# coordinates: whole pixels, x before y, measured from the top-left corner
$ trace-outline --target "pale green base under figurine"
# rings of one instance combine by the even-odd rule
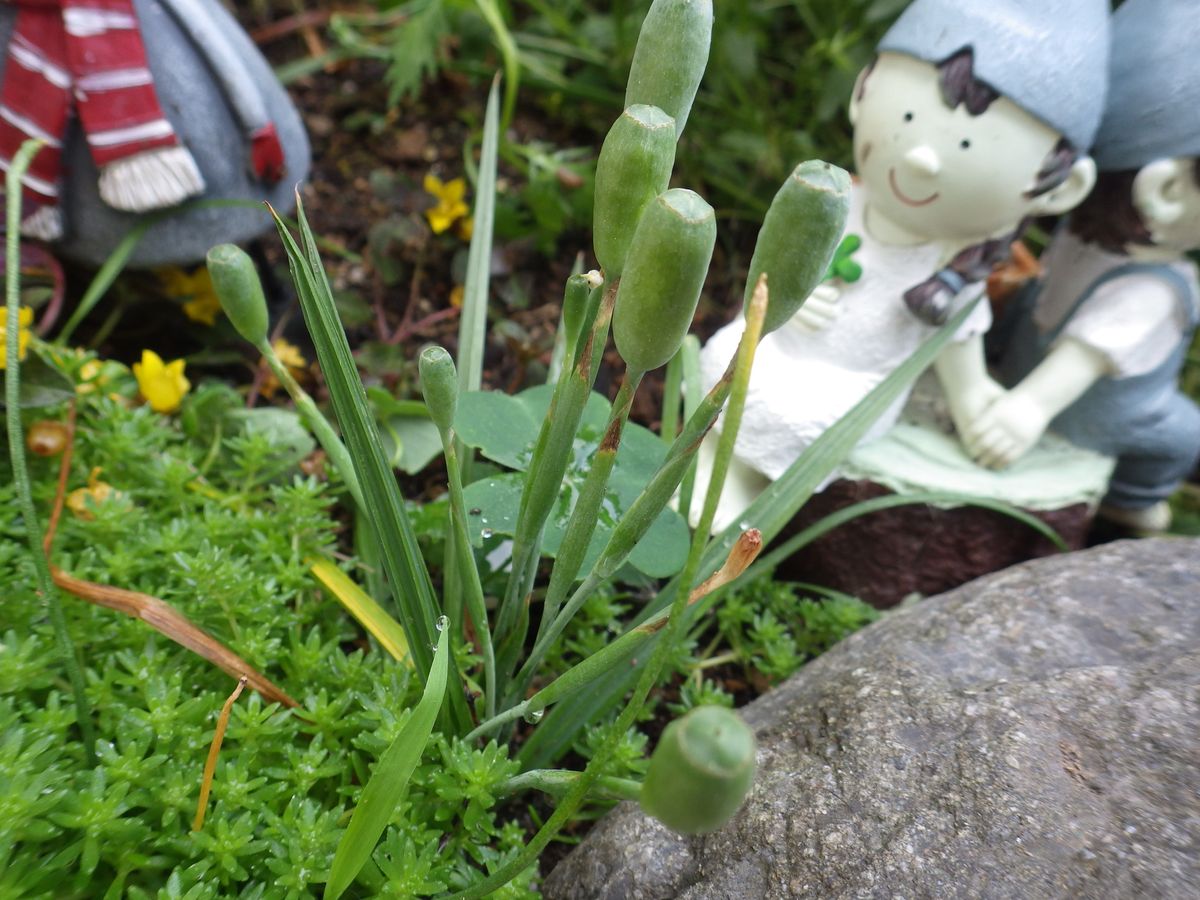
[[[1054,510],[1084,502],[1094,509],[1106,492],[1115,460],[1078,447],[1053,434],[1046,434],[1027,455],[1004,470],[992,470],[978,465],[966,454],[952,429],[937,383],[928,374],[916,387],[899,423],[884,435],[855,449],[840,469],[838,477],[876,482],[899,494],[937,491],[1001,501],[1029,510]]]

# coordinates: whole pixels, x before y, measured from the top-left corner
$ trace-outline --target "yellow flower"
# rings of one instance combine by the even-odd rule
[[[103,366],[99,359],[92,359],[82,365],[78,372],[79,383],[76,387],[76,392],[80,394],[86,394],[94,392],[98,386],[104,385],[101,377]]]
[[[222,311],[220,303],[215,294],[198,295],[182,305],[184,313],[190,320],[210,327],[214,325],[218,316]]]
[[[461,239],[468,242],[473,238],[473,226],[474,228],[473,218],[469,216],[460,220],[457,227],[456,232]]]
[[[272,341],[272,346],[278,358],[298,381],[303,375],[308,364],[299,348],[281,337]],[[274,373],[268,369],[263,381],[261,391],[264,396],[271,398],[281,386]]]
[[[425,214],[434,233],[440,234],[446,231],[457,221],[469,215],[469,208],[465,202],[466,184],[463,178],[455,178],[445,184],[434,174],[427,174],[424,179],[424,190],[438,201],[436,205],[426,210]]]
[[[463,285],[457,285],[452,288],[449,298],[451,307],[461,309],[464,301],[465,290]]]
[[[21,362],[26,358],[28,345],[31,338],[30,326],[33,320],[33,310],[29,307],[20,307],[18,314],[18,358]],[[6,311],[0,308],[0,370],[5,370],[7,363],[7,330],[6,326],[7,316]]]
[[[185,361],[181,359],[166,363],[152,350],[143,350],[141,362],[133,364],[133,371],[141,393],[154,411],[161,413],[171,413],[178,409],[183,398],[190,389],[190,383],[184,375]]]
[[[185,314],[191,321],[212,327],[222,309],[206,267],[201,266],[190,274],[179,267],[172,267],[161,270],[159,276],[166,292],[173,297],[186,300],[182,307]]]
[[[124,495],[109,484],[98,479],[102,469],[96,466],[89,472],[88,487],[77,489],[68,494],[65,503],[76,517],[86,520],[94,519],[93,508],[107,502],[122,499]]]
[[[283,338],[278,338],[271,342],[277,356],[282,363],[291,370],[303,370],[308,363],[298,348]]]

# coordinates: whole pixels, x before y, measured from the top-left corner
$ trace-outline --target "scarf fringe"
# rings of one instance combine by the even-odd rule
[[[175,206],[205,190],[205,182],[190,152],[181,146],[150,150],[111,162],[101,168],[99,184],[100,197],[113,208],[131,212],[141,212]]]
[[[62,238],[64,231],[63,219],[60,209],[56,206],[44,205],[32,214],[26,217],[21,224],[20,230],[22,235],[38,240],[52,242]]]

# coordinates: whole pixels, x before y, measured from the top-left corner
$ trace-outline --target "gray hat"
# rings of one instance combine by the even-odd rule
[[[1128,0],[1113,16],[1111,83],[1107,106],[1096,144],[1094,157],[1101,171],[1135,170],[1163,158],[1200,156],[1200,6],[1193,0]]]
[[[975,76],[1057,131],[1082,150],[1090,149],[1102,116],[1108,68],[1110,7],[1108,0],[915,0],[879,43],[878,50],[903,53],[936,65],[968,46],[973,50]]]

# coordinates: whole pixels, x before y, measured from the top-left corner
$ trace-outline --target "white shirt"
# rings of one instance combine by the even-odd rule
[[[863,266],[863,277],[851,285],[839,281],[841,314],[827,327],[814,332],[798,324],[796,317],[763,339],[756,354],[744,416],[736,447],[736,458],[772,479],[778,478],[813,441],[907,359],[937,329],[917,319],[902,299],[905,291],[927,280],[946,262],[943,244],[885,245],[872,239],[863,225],[863,193],[859,184],[853,185],[846,233],[858,234],[864,242],[853,258]],[[706,391],[718,380],[735,352],[744,327],[744,318],[740,316],[713,336],[701,352],[701,373]],[[960,341],[985,332],[991,323],[991,308],[984,302],[977,307],[955,337]],[[875,424],[865,440],[882,433],[896,421],[905,396]],[[985,289],[983,283],[970,284],[955,300],[954,311],[978,296]]]
[[[1171,284],[1148,274],[1129,274],[1104,283],[1076,311],[1057,339],[1072,338],[1099,353],[1108,361],[1110,377],[1123,378],[1146,374],[1161,366],[1176,349],[1189,324],[1188,313]],[[1107,272],[1134,260],[1084,242],[1065,228],[1061,229],[1041,259],[1047,273],[1032,317],[1037,328],[1044,335],[1057,327],[1083,292]],[[1169,264],[1196,288],[1197,269],[1188,261]]]

